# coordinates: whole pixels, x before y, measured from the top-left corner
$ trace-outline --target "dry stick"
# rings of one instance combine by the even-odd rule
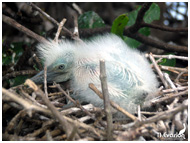
[[[180,77],[185,73],[188,73],[188,71],[184,71],[179,74],[178,75],[176,79],[175,80],[176,83],[179,82]]]
[[[172,81],[167,73],[163,73],[165,80],[167,81],[171,88],[175,90],[175,92],[179,92],[176,90],[176,87]]]
[[[79,37],[78,22],[78,18],[77,14],[75,14],[73,15],[74,19],[74,29],[73,34],[77,37]]]
[[[8,97],[12,99],[10,100],[20,104],[21,105],[26,109],[29,110],[33,110],[39,112],[41,112],[49,116],[52,116],[51,112],[49,110],[36,105],[31,102],[27,101],[22,98],[21,98],[17,95],[14,94],[7,90],[3,88],[2,89],[2,93],[5,94],[6,95],[5,97]],[[98,132],[94,127],[93,127],[77,121],[75,121],[72,119],[63,115],[61,116],[70,123],[72,124],[76,124],[78,126],[87,130],[87,131],[91,131],[99,137],[101,137],[100,134],[100,133],[102,134],[104,133],[99,130]],[[36,85],[35,84],[30,82],[32,80],[26,80],[25,84],[31,84],[29,85],[33,87],[32,88],[36,90],[38,89]],[[3,96],[3,100],[6,100],[4,99],[4,95]],[[26,82],[30,81],[29,82],[29,83]]]
[[[60,23],[57,30],[54,40],[54,42],[58,43],[58,39],[61,31],[66,21],[65,17]]]
[[[46,109],[44,108],[42,108],[36,105],[32,104],[32,102],[27,101],[22,98],[21,99],[18,95],[14,94],[7,90],[3,88],[2,89],[2,93],[6,95],[7,96],[13,100],[11,101],[13,101],[20,104],[21,105],[26,109],[29,110],[35,110],[41,112],[43,112],[49,115],[50,112]],[[4,101],[4,96],[3,99]]]
[[[162,25],[158,25],[154,24],[151,23],[151,24],[143,22],[141,24],[142,27],[147,27],[161,30],[171,32],[188,32],[188,27],[182,28],[178,27],[180,28],[173,28]]]
[[[181,104],[181,105],[177,107],[170,110],[169,110],[162,112],[161,112],[154,116],[147,118],[147,119],[140,122],[136,122],[136,125],[133,126],[138,126],[149,123],[156,122],[160,120],[164,120],[169,119],[171,118],[179,112],[180,112],[188,108],[188,104]]]
[[[117,104],[114,102],[110,100],[110,103],[112,107],[121,112],[128,117],[134,121],[138,120],[137,119],[137,117],[136,117],[130,113],[126,111],[126,110],[122,108]],[[89,88],[93,90],[102,100],[103,98],[103,96],[101,92],[97,89],[93,83],[90,83],[89,86]]]
[[[44,95],[43,91],[36,86],[34,82],[28,79],[27,79],[25,83],[34,90],[37,95],[39,95],[46,104],[47,106],[51,111],[55,118],[55,119],[59,119],[57,120],[59,121],[64,132],[66,133],[67,137],[69,137],[71,132],[72,132],[72,128],[73,129],[70,123],[69,125],[68,123],[61,115],[54,106],[52,103],[51,105],[51,103],[47,97],[45,96]]]
[[[112,132],[113,128],[112,121],[113,123],[112,119],[112,116],[110,103],[108,90],[107,81],[106,70],[105,65],[105,61],[101,60],[100,61],[100,78],[102,90],[104,102],[104,109],[106,114],[107,120],[107,140],[113,140]]]
[[[158,65],[155,61],[154,57],[152,56],[152,52],[151,54],[150,52],[149,57],[153,64],[157,72],[160,77],[161,80],[165,87],[166,88],[168,88],[168,84],[167,83],[164,79],[164,77],[162,71],[160,70]]]
[[[16,71],[9,73],[7,73],[4,77],[3,75],[2,80],[4,80],[14,77],[21,75],[34,75],[38,73],[38,71],[32,70],[25,70],[21,71]]]
[[[179,86],[181,87],[176,87],[176,90],[179,91],[188,89],[188,86]],[[167,90],[163,90],[160,92],[167,94],[165,93],[174,92],[174,89],[165,89]]]
[[[82,14],[82,10],[76,3],[72,3],[72,7],[79,13],[80,16]]]
[[[33,32],[27,28],[16,22],[16,21],[9,17],[4,15],[2,15],[3,22],[4,22],[17,29],[27,35],[33,38],[39,42],[44,43],[49,43],[49,41],[48,41],[44,38],[41,36],[40,36],[37,34]]]
[[[179,96],[183,95],[187,95],[188,93],[188,89],[186,90],[178,93],[167,95],[163,97],[158,100],[152,102],[152,104],[157,104],[163,102],[167,100],[172,99]]]
[[[59,26],[59,23],[53,18],[42,10],[37,6],[34,4],[30,2],[29,1],[29,5],[33,8],[38,11],[50,21],[56,25]],[[73,36],[72,32],[70,32],[67,28],[66,29],[63,25],[63,30],[68,33],[72,38]]]
[[[178,70],[176,71],[184,72],[182,71],[187,72],[188,71],[187,68],[185,68],[173,67],[167,66],[159,65],[161,69],[166,70],[170,70],[168,71],[174,70]]]
[[[54,85],[60,90],[58,91],[60,91],[73,103],[83,111],[88,115],[92,117],[94,120],[94,116],[83,107],[82,108],[81,104],[79,104],[74,100],[63,90],[59,84]]]
[[[44,69],[44,87],[45,95],[48,99],[47,85],[47,66],[45,64]]]
[[[188,57],[181,56],[171,55],[158,55],[152,54],[153,57],[157,58],[161,58],[174,59],[187,60],[188,60]]]

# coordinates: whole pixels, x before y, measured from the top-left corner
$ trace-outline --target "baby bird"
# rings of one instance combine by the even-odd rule
[[[82,43],[65,40],[62,40],[58,43],[51,41],[51,44],[39,44],[37,47],[40,56],[44,63],[47,67],[47,82],[52,83],[53,81],[57,82],[61,82],[69,80],[71,81],[71,88],[74,92],[72,96],[80,102],[86,102],[91,103],[95,106],[99,107],[103,107],[103,100],[98,97],[89,87],[89,83],[93,83],[101,92],[101,85],[99,77],[100,73],[99,64],[99,60],[104,60],[106,65],[106,70],[108,86],[108,90],[110,99],[131,113],[136,112],[138,105],[142,105],[145,101],[146,96],[157,92],[158,82],[155,75],[152,70],[149,63],[145,57],[138,51],[127,46],[125,42],[120,38],[113,34],[104,34],[106,35],[96,37],[88,41],[80,42]],[[39,73],[31,78],[34,82],[39,83],[43,83],[44,70]]]

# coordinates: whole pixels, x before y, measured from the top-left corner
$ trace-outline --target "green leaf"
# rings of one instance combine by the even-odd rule
[[[115,19],[112,25],[111,32],[112,33],[113,33],[123,38],[123,33],[124,29],[127,24],[129,20],[129,19],[126,14],[123,14],[121,15]]]
[[[79,28],[91,28],[104,27],[105,25],[105,24],[101,17],[96,13],[92,11],[87,11],[89,12],[86,12],[83,14],[79,16],[78,20],[78,24]]]
[[[143,18],[145,22],[150,23],[155,20],[159,20],[160,16],[160,9],[158,5],[154,3],[150,6],[150,7],[148,11],[145,13],[144,18]],[[129,20],[127,24],[127,26],[131,26],[131,25],[135,24],[138,13],[141,8],[141,6],[140,6],[135,10],[134,10],[128,14]],[[124,40],[128,46],[133,47],[131,48],[136,48],[142,44],[138,41],[134,39],[127,37],[125,37]],[[150,34],[150,29],[147,27],[143,27],[145,28],[141,28],[138,32],[142,34],[142,35],[149,36]]]
[[[160,18],[160,10],[159,6],[155,3],[154,3],[150,6],[149,10],[145,13],[143,20],[144,18],[144,22],[149,23],[150,23],[155,20],[159,20]]]
[[[125,36],[124,35],[124,40],[127,45],[132,48],[137,48],[141,43],[138,41],[132,38]]]

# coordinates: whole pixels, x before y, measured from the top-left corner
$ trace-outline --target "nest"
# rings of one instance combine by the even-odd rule
[[[57,84],[46,86],[38,86],[30,80],[26,80],[25,84],[10,88],[9,90],[3,89],[3,140],[36,140],[34,141],[51,140],[57,141],[64,140],[93,140],[91,141],[113,140],[121,141],[132,140],[188,140],[187,122],[188,118],[187,110],[188,106],[188,87],[187,83],[188,81],[187,68],[177,67],[170,67],[158,65],[162,58],[174,58],[182,60],[187,60],[187,58],[179,56],[169,56],[148,54],[147,56],[152,62],[152,68],[156,72],[161,84],[159,96],[151,100],[150,108],[154,109],[154,111],[145,111],[139,107],[137,114],[133,115],[122,109],[112,101],[110,102],[113,107],[127,116],[131,120],[121,121],[113,121],[110,117],[110,111],[95,107],[91,104],[82,105],[78,102],[72,99],[69,91],[65,92],[62,87],[66,87],[65,86]],[[74,103],[76,107],[71,107],[64,110],[62,108],[65,104],[67,99]],[[101,92],[94,88],[92,83],[90,86],[95,92],[101,96]],[[167,71],[171,72],[170,76],[166,73],[163,72]],[[159,58],[156,62],[155,58]]]

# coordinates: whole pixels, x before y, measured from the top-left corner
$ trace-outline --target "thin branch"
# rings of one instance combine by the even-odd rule
[[[88,115],[92,117],[94,120],[94,116],[83,107],[80,105],[82,104],[80,104],[74,100],[63,90],[59,84],[54,85],[60,90],[58,91],[61,91],[70,101],[83,111]]]
[[[157,100],[152,101],[152,105],[153,103],[154,105],[165,101],[171,99],[178,97],[182,95],[187,95],[188,94],[188,90],[186,90],[178,93],[166,95],[163,97]]]
[[[47,66],[45,64],[44,69],[44,87],[45,95],[48,99],[47,85]]]
[[[128,117],[134,121],[138,120],[137,119],[137,117],[136,117],[132,114],[128,112],[124,109],[119,106],[119,105],[114,102],[110,100],[110,103],[112,107],[121,112]],[[94,84],[90,83],[89,86],[89,88],[93,90],[102,100],[103,98],[103,96],[101,92],[96,88]]]
[[[188,32],[188,27],[184,28],[172,28],[167,26],[161,25],[152,24],[151,22],[151,24],[143,22],[142,24],[141,22],[141,26],[143,27],[147,27],[156,29],[170,32]]]
[[[73,9],[77,11],[80,16],[82,13],[83,13],[81,8],[75,3],[72,3],[72,5]]]
[[[153,57],[157,58],[161,58],[174,59],[187,60],[188,60],[188,57],[183,56],[169,55],[158,55],[152,54]]]
[[[33,38],[39,42],[44,43],[48,43],[50,42],[46,40],[46,39],[39,35],[33,32],[27,28],[16,22],[16,21],[9,17],[4,15],[3,13],[2,18],[3,22],[4,22],[9,25],[17,29],[27,35]]]
[[[166,88],[168,88],[168,84],[167,83],[164,79],[164,78],[163,74],[158,65],[155,61],[154,56],[153,58],[152,53],[149,54],[150,59],[152,62],[157,72],[160,77],[161,80],[165,87]]]
[[[22,75],[34,75],[38,73],[38,71],[32,70],[25,70],[21,71],[16,71],[9,73],[7,73],[4,77],[3,75],[2,80],[4,80],[15,77]]]
[[[54,40],[57,44],[58,43],[58,39],[61,31],[66,21],[65,17],[59,24],[56,34]]]
[[[38,11],[50,21],[54,24],[58,26],[59,26],[59,23],[53,18],[42,10],[36,5],[30,2],[28,4],[33,8]],[[72,32],[70,32],[67,28],[66,29],[63,25],[63,30],[68,33],[72,38],[73,36]]]
[[[112,121],[113,123],[112,119],[112,116],[110,102],[108,89],[107,82],[106,70],[105,65],[105,61],[101,60],[100,61],[100,78],[102,90],[104,102],[104,109],[106,114],[107,120],[107,140],[113,140],[112,132],[113,128]]]
[[[68,123],[61,115],[54,106],[44,94],[42,90],[37,87],[34,82],[28,79],[27,81],[26,79],[26,84],[35,91],[36,94],[39,95],[46,104],[54,116],[56,120],[57,118],[60,123],[63,130],[67,135],[67,137],[69,137],[71,133],[73,127],[70,123],[69,125]]]

